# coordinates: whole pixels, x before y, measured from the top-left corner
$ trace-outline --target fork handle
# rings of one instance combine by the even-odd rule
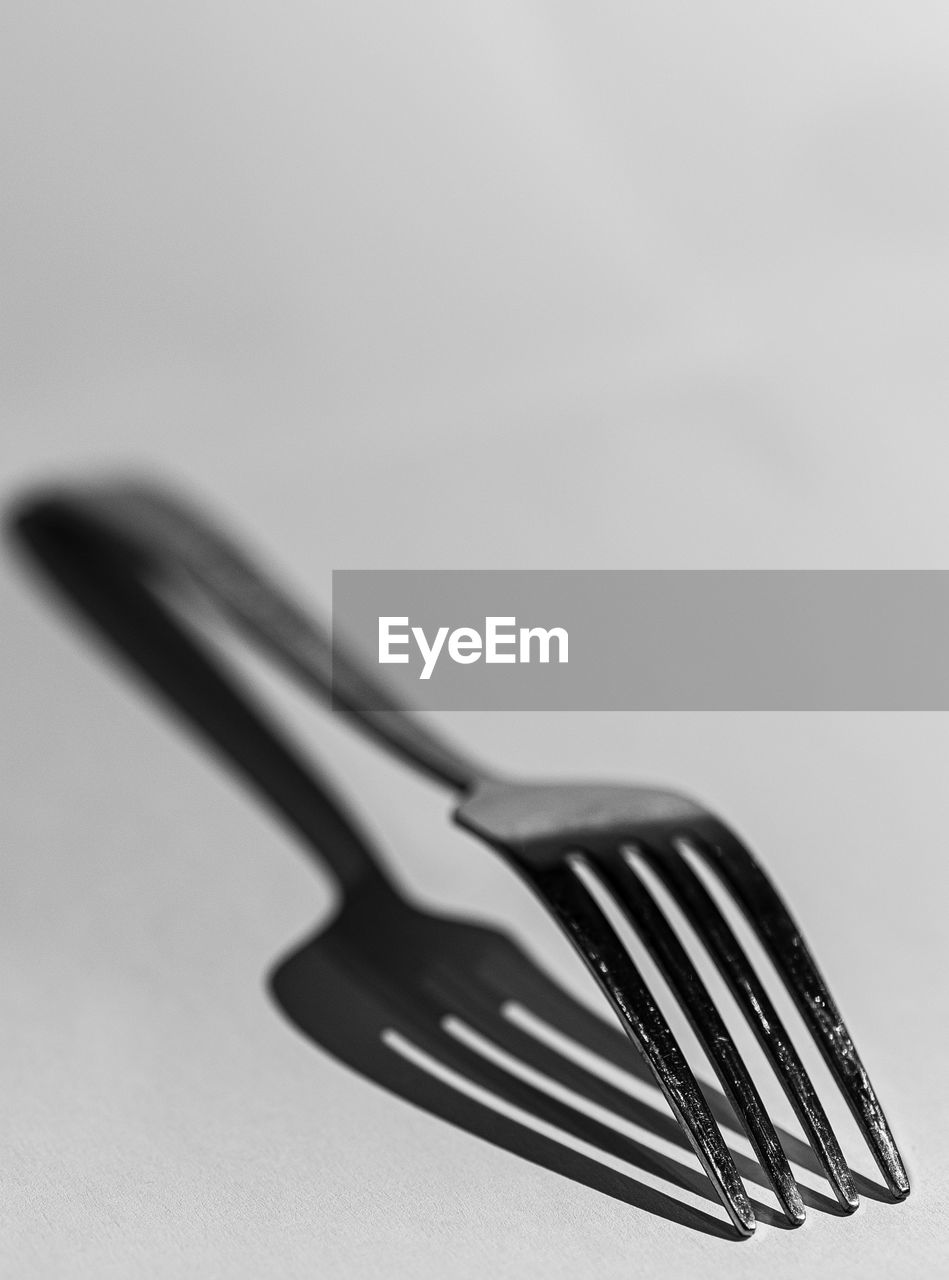
[[[30,503],[16,513],[11,528],[18,542],[98,634],[173,709],[298,833],[334,876],[345,897],[372,886],[376,896],[394,889],[381,859],[327,782],[277,724],[256,704],[252,695],[192,630],[117,549],[115,538],[104,536],[63,504],[43,500]]]
[[[307,688],[320,695],[377,741],[433,778],[464,794],[490,776],[408,711],[350,655],[335,652],[326,629],[310,615],[229,534],[177,494],[149,483],[104,482],[64,487],[28,497],[30,502],[51,501],[105,535],[118,551],[132,556],[148,571],[190,583],[267,655],[277,660]]]

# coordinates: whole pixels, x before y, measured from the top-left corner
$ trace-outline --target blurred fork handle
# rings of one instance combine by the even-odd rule
[[[74,505],[55,498],[36,498],[21,505],[12,522],[15,535],[68,599],[120,655],[211,744],[309,845],[316,848],[335,874],[344,893],[372,886],[379,892],[392,892],[387,876],[368,851],[371,846],[321,777],[255,704],[254,700],[221,666],[142,579],[142,565],[130,562],[127,545],[107,536]]]
[[[211,603],[269,656],[276,659],[308,689],[317,693],[381,743],[454,791],[465,792],[492,775],[410,713],[347,652],[335,652],[328,632],[278,585],[276,575],[259,567],[221,528],[175,493],[152,484],[116,481],[57,487],[31,496],[27,502],[51,504],[109,540],[115,553],[131,557],[158,575],[181,577],[198,586]]]

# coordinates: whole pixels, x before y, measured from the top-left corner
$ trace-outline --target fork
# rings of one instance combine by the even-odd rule
[[[690,861],[696,856],[736,901],[780,974],[830,1068],[895,1199],[909,1194],[908,1177],[885,1116],[835,1003],[793,918],[763,868],[732,830],[706,808],[670,789],[616,785],[509,782],[477,765],[410,714],[337,643],[335,657],[328,634],[218,526],[172,491],[144,483],[109,482],[56,488],[30,497],[29,504],[58,512],[154,580],[194,585],[245,635],[377,740],[459,795],[453,820],[488,843],[527,883],[573,944],[656,1080],[739,1234],[752,1234],[756,1219],[737,1168],[682,1049],[600,902],[604,891],[634,930],[679,1001],[789,1220],[799,1225],[806,1212],[783,1147],[744,1062],[702,979],[635,864],[641,858],[688,919],[732,992],[772,1065],[845,1213],[859,1205],[854,1181],[821,1103],[778,1013],[721,909]]]

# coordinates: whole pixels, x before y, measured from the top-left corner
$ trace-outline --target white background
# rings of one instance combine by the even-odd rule
[[[312,600],[326,604],[332,567],[946,567],[946,332],[949,265],[949,17],[937,4],[508,4],[248,4],[138,6],[113,3],[12,5],[0,47],[1,432],[6,493],[51,476],[133,465],[185,479],[249,529]],[[665,779],[709,800],[751,838],[794,904],[840,1000],[907,1156],[915,1191],[901,1207],[870,1200],[849,1220],[815,1212],[796,1234],[763,1225],[749,1245],[696,1234],[545,1171],[410,1108],[325,1057],[284,1022],[263,988],[268,967],[331,910],[332,889],[245,794],[80,641],[6,558],[2,584],[3,853],[0,868],[2,1166],[7,1270],[26,1276],[626,1276],[932,1275],[946,1230],[949,1124],[945,1099],[945,849],[949,724],[943,716],[443,716],[445,723],[497,764],[529,772]],[[424,901],[506,923],[568,986],[587,989],[565,945],[505,869],[447,824],[445,800],[282,691],[278,695]],[[841,1117],[847,1152],[866,1170],[859,1141]]]

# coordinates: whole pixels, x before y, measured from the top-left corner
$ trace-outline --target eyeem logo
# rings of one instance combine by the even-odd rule
[[[566,628],[522,627],[515,629],[516,617],[486,616],[484,634],[473,628],[460,627],[450,631],[447,626],[439,627],[430,642],[422,627],[414,626],[402,632],[393,628],[408,628],[409,617],[378,616],[378,660],[380,664],[407,664],[410,660],[409,652],[392,651],[409,646],[413,639],[422,659],[422,668],[419,679],[429,680],[444,649],[453,662],[465,665],[475,663],[482,659],[487,663],[507,664],[539,662],[545,664],[551,661],[552,642],[556,641],[557,662],[567,664],[569,637]]]

